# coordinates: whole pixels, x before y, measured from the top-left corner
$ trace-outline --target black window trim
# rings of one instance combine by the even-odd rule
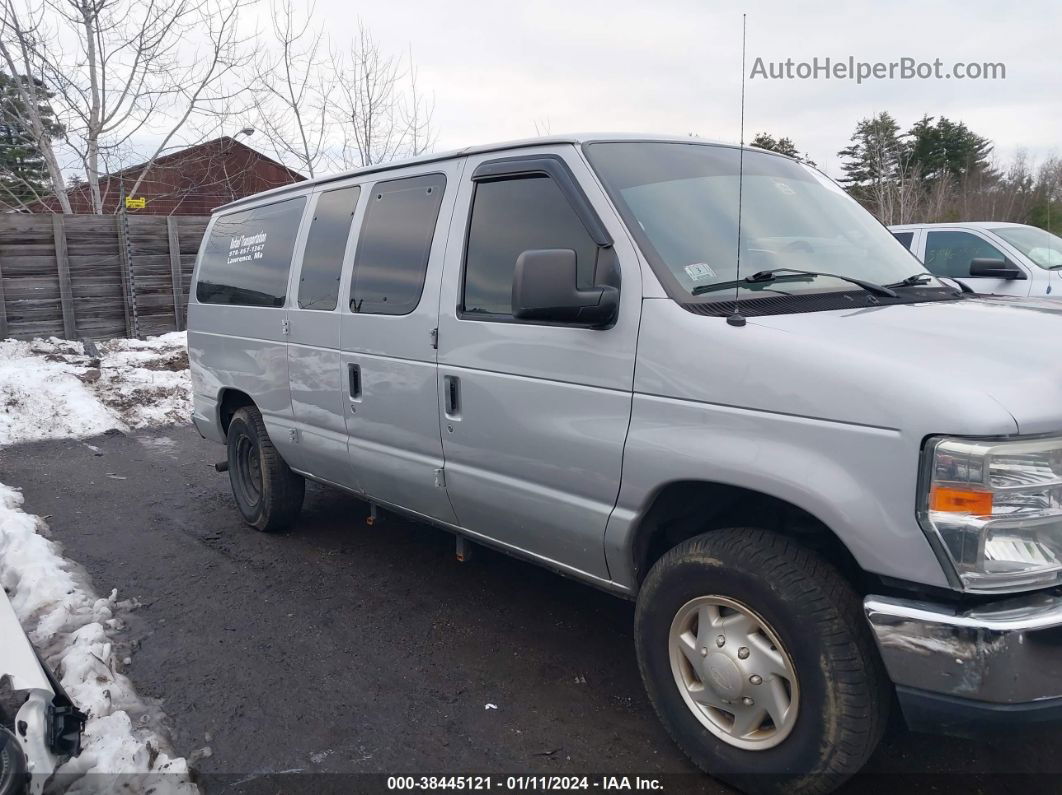
[[[888,230],[893,237],[910,252],[915,242],[916,236],[916,230],[905,229],[896,231]],[[910,238],[906,244],[900,238],[901,235],[910,235]]]
[[[472,175],[472,182],[493,181],[543,174],[553,179],[592,239],[597,246],[605,248],[613,246],[614,242],[565,161],[558,154],[507,157],[485,161],[476,167]]]
[[[351,214],[351,221],[347,239],[343,252],[343,262],[340,269],[340,288],[347,269],[346,254],[355,233],[354,222],[365,191],[364,183],[359,182],[354,182],[333,187],[307,194],[307,198],[313,197],[313,211],[316,215],[318,201],[326,194],[354,188],[358,189],[358,195]],[[306,226],[306,234],[300,254],[298,275],[300,279],[294,284],[295,300],[294,305],[290,308],[295,311],[322,312],[320,313],[339,312],[343,304],[341,289],[337,295],[337,302],[335,307],[328,310],[309,307],[304,308],[299,305],[304,258],[309,242],[309,238],[315,215],[304,219]],[[309,203],[308,201],[305,213],[309,214]],[[294,272],[289,276],[294,279]],[[351,267],[354,261],[351,257]]]
[[[198,289],[201,278],[201,261],[197,261],[194,275],[195,289],[195,301],[198,305],[277,310],[289,310],[290,306],[293,271],[299,236],[306,218],[312,192],[308,190],[279,196],[273,201],[233,207],[229,212],[213,214],[208,228],[204,230],[204,244],[213,232],[217,222],[234,215],[274,206],[282,203],[302,199],[303,203],[287,270],[287,278],[285,282],[285,294],[283,302],[280,306],[236,304],[222,304],[200,301],[198,297]]]
[[[543,154],[503,157],[484,161],[475,168],[471,176],[473,190],[466,217],[456,315],[459,320],[568,328],[577,327],[573,324],[548,321],[520,320],[509,314],[478,312],[466,312],[464,306],[465,282],[472,219],[479,183],[509,181],[543,176],[553,180],[593,243],[598,247],[598,264],[603,251],[612,250],[614,241],[561,155]]]
[[[362,192],[366,197],[366,204],[363,212],[351,261],[349,282],[345,301],[340,302],[340,306],[346,306],[342,313],[358,316],[385,317],[407,317],[415,313],[420,307],[427,282],[428,270],[435,247],[439,223],[445,218],[443,211],[447,195],[446,191],[449,186],[449,178],[446,172],[440,169],[406,174],[376,180],[370,183],[361,183]],[[379,185],[426,177],[437,176],[442,177],[442,188],[439,209],[436,216],[424,269],[424,277],[421,282],[416,302],[407,312],[395,314],[357,311],[353,309],[353,290],[357,267],[357,257],[369,211],[369,199]],[[449,229],[449,221],[445,221],[444,233]],[[385,176],[390,172],[384,171]]]

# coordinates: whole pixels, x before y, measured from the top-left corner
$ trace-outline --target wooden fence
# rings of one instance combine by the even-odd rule
[[[128,216],[114,215],[0,214],[0,338],[27,339],[40,336],[56,336],[70,339],[148,336],[184,329],[188,287],[195,259],[208,218],[200,216]]]

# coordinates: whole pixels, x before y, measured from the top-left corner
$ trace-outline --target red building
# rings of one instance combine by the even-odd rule
[[[123,192],[131,201],[126,203],[129,214],[154,215],[209,215],[213,209],[228,202],[275,187],[305,180],[304,176],[231,137],[225,136],[156,158],[133,195],[133,187],[144,170],[144,164],[133,166],[100,178],[100,188],[104,213],[114,213],[122,202]],[[88,186],[82,183],[68,188],[73,213],[92,214],[92,204]],[[61,212],[57,199],[50,197],[28,206],[32,213]]]

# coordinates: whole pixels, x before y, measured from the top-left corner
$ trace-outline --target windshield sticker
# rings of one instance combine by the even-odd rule
[[[774,184],[779,191],[785,195],[791,196],[796,194],[793,188],[787,183],[779,181],[775,181]]]
[[[707,263],[694,263],[689,265],[685,266],[684,270],[689,278],[694,281],[698,281],[717,277],[712,268]]]

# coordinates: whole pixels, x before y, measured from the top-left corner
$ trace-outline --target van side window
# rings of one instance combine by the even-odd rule
[[[271,204],[233,213],[218,218],[205,245],[197,283],[196,298],[201,303],[270,307],[284,306],[293,250],[306,201],[305,195]]]
[[[905,248],[910,249],[913,240],[914,232],[892,232],[893,235]]]
[[[587,289],[593,285],[595,264],[598,249],[557,185],[547,176],[534,175],[525,177],[482,182],[476,185],[466,248],[462,308],[465,314],[510,316],[513,275],[517,258],[527,249],[570,249],[576,252],[578,287]]]
[[[985,258],[1007,260],[1006,256],[994,246],[975,235],[961,231],[929,231],[927,237],[924,265],[932,273],[937,276],[969,278],[971,261],[976,258]]]
[[[353,216],[360,193],[360,186],[351,187],[325,192],[318,198],[303,257],[298,296],[298,305],[301,309],[334,310],[337,305],[342,262]]]
[[[398,315],[411,313],[419,302],[446,181],[443,174],[426,175],[376,183],[369,198],[355,256],[350,302],[352,312]]]

